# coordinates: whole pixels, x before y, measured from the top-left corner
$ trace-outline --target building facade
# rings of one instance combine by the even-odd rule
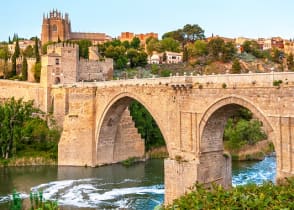
[[[107,58],[99,61],[99,55],[91,55],[97,53],[98,50],[94,47],[90,47],[89,52],[89,60],[83,59],[79,59],[79,46],[75,44],[65,43],[59,43],[57,44],[49,45],[47,48],[47,54],[42,56],[41,85],[48,86],[60,84],[71,84],[80,81],[98,81],[111,80],[113,75],[113,60]]]
[[[59,40],[61,41],[72,40],[81,40],[86,39],[92,41],[93,44],[103,43],[104,42],[112,40],[112,38],[104,33],[94,33],[72,32],[71,29],[71,21],[70,21],[68,13],[63,14],[56,10],[54,10],[49,12],[50,13],[45,16],[44,14],[43,17],[42,27],[41,38],[42,44],[49,42],[49,41],[56,42]]]

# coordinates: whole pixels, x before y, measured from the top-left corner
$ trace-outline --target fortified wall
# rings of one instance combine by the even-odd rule
[[[45,88],[44,88],[39,85],[41,84],[16,81],[4,80],[0,80],[0,99],[8,99],[12,97],[16,99],[24,98],[24,101],[34,100],[34,105],[44,111],[46,106],[45,101]]]

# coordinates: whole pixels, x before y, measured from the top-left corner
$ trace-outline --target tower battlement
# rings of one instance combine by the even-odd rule
[[[47,55],[48,53],[52,53],[54,52],[58,49],[73,50],[79,50],[79,46],[77,44],[68,42],[69,43],[63,42],[61,43],[57,43],[50,45],[47,46]]]

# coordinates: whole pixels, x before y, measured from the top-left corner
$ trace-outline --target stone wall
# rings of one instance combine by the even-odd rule
[[[39,84],[35,83],[24,82],[5,80],[0,80],[0,98],[3,99],[7,99],[13,97],[16,99],[18,99],[22,98],[26,101],[30,100],[34,100],[34,105],[44,111],[45,111],[45,104],[44,97],[45,89],[41,87],[40,86]]]
[[[105,61],[101,61],[89,60],[81,59],[79,63],[78,71],[78,75],[79,81],[83,80],[88,81],[92,81],[96,80],[98,81],[111,80],[113,75],[113,63],[112,59],[106,59]]]
[[[114,146],[113,155],[113,161],[115,162],[119,162],[127,159],[133,157],[143,158],[145,153],[145,148],[144,141],[136,128],[129,111],[127,108],[122,114],[118,128],[118,130]]]

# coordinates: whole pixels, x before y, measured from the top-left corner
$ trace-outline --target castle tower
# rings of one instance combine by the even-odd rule
[[[47,54],[42,56],[42,60],[41,81],[41,85],[45,87],[49,87],[52,85],[73,83],[77,82],[78,78],[77,77],[79,57],[79,49],[78,45],[69,43],[56,43],[47,47]]]
[[[70,21],[67,12],[63,17],[63,14],[56,10],[54,10],[49,12],[49,14],[45,15],[47,16],[43,15],[43,19],[41,37],[42,44],[49,42],[47,41],[52,41],[57,42],[59,38],[62,42],[63,41],[70,39],[71,27]]]

